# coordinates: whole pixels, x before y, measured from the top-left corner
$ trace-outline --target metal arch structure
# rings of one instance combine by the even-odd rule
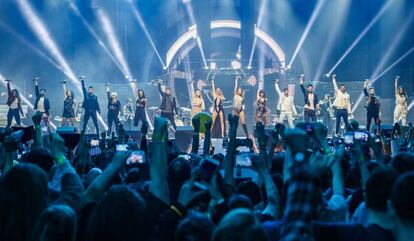
[[[192,25],[187,29],[189,30],[179,37],[172,45],[167,52],[166,57],[166,67],[169,68],[174,58],[182,47],[189,41],[192,39],[196,39],[197,35],[196,25]],[[286,60],[285,54],[279,44],[271,37],[264,31],[256,26],[255,27],[255,36],[259,39],[263,41],[273,52],[278,59],[283,70],[285,68]],[[215,20],[211,22],[210,29],[229,28],[241,30],[241,25],[240,21],[232,20]]]

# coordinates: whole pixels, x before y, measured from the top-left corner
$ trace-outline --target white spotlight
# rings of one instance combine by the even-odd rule
[[[328,79],[330,76],[330,74],[328,73],[325,75]]]
[[[215,62],[211,62],[210,65],[210,69],[216,69],[217,68],[217,64]]]

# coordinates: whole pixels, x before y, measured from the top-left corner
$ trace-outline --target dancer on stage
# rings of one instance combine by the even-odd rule
[[[69,90],[67,90],[66,81],[65,79],[62,83],[63,84],[64,96],[63,112],[62,117],[62,126],[66,126],[68,120],[70,121],[72,126],[74,127],[76,126],[75,109],[75,103],[74,101],[75,97],[73,91]]]
[[[146,111],[147,99],[145,93],[142,89],[138,89],[137,82],[135,79],[133,82],[136,95],[136,109],[133,120],[134,120],[134,126],[138,126],[139,121],[141,121],[143,123],[147,121],[146,116]]]
[[[134,118],[135,112],[134,114],[132,103],[132,99],[129,98],[127,101],[127,102],[123,107],[123,112],[122,110],[123,116],[124,126],[126,130],[130,130],[132,126],[132,122]]]
[[[225,99],[220,88],[215,89],[215,77],[214,74],[211,80],[212,86],[212,95],[214,99],[214,107],[212,113],[212,122],[211,137],[214,138],[224,138],[226,133],[225,116],[223,106],[223,102]]]
[[[400,86],[398,88],[398,81],[400,77],[396,75],[395,80],[395,90],[396,104],[394,112],[394,124],[399,122],[400,117],[402,126],[406,126],[406,122],[408,109],[408,98],[404,87]]]
[[[279,80],[275,80],[275,88],[277,93],[279,97],[277,108],[280,112],[279,119],[279,123],[283,123],[285,118],[287,119],[289,127],[294,128],[293,120],[293,116],[298,114],[297,113],[296,108],[295,106],[293,97],[289,95],[288,87],[284,89],[283,94],[281,91],[278,84]]]
[[[107,117],[108,125],[107,136],[110,136],[112,132],[112,128],[113,122],[115,125],[114,129],[117,134],[118,132],[120,123],[119,118],[121,110],[121,104],[119,100],[118,101],[118,96],[116,92],[114,92],[110,93],[110,89],[108,84],[106,92],[107,90],[108,106],[107,104],[108,110]]]
[[[305,99],[304,114],[304,121],[306,122],[313,121],[311,122],[316,122],[317,120],[316,115],[316,111],[318,107],[318,97],[313,91],[313,85],[308,83],[306,91],[304,85],[304,74],[300,75],[300,87]]]
[[[166,87],[164,92],[162,89],[162,80],[159,80],[158,85],[158,89],[162,97],[162,101],[160,107],[161,113],[161,117],[168,119],[173,127],[174,131],[176,131],[176,125],[174,115],[179,113],[178,112],[176,101],[176,98],[172,96],[172,92],[170,87]]]
[[[244,90],[238,87],[238,82],[240,78],[240,76],[236,76],[235,81],[234,93],[233,104],[233,115],[239,116],[239,120],[244,132],[246,136],[246,138],[250,138],[247,127],[245,119],[245,115],[244,108],[245,110],[244,101]]]
[[[39,88],[38,84],[39,78],[34,78],[35,83],[35,87],[36,99],[34,107],[34,110],[42,115],[42,118],[47,129],[49,133],[50,132],[49,119],[49,114],[50,106],[48,98],[46,98],[46,90],[43,88],[39,90]]]
[[[261,90],[258,89],[256,100],[257,107],[255,115],[255,123],[260,122],[264,125],[268,125],[268,114],[266,106],[267,102],[267,100],[265,92],[262,88]]]
[[[84,81],[84,77],[80,77],[81,82],[82,86],[82,90],[84,98],[82,106],[84,109],[84,121],[82,130],[85,131],[90,117],[91,118],[95,127],[97,135],[99,136],[99,129],[97,117],[97,113],[99,114],[101,113],[99,105],[97,96],[95,95],[94,94],[94,88],[91,86],[89,86],[87,91],[86,89]]]
[[[9,108],[7,115],[7,122],[6,129],[11,127],[12,119],[14,118],[17,125],[19,126],[21,125],[20,118],[20,113],[23,117],[24,115],[21,104],[21,99],[19,93],[17,89],[11,89],[10,84],[11,80],[4,80],[7,82],[7,86],[8,94],[7,104]]]
[[[367,110],[367,126],[366,128],[368,132],[370,131],[371,127],[371,122],[373,118],[375,120],[374,121],[377,127],[377,134],[379,134],[380,130],[380,125],[381,121],[379,117],[380,109],[380,101],[379,97],[375,96],[375,88],[371,86],[368,91],[367,87],[369,80],[365,80],[364,84],[364,88],[363,90],[365,97],[366,95],[365,107]]]
[[[323,100],[320,100],[319,105],[320,116],[322,116],[322,120],[323,124],[327,127],[329,134],[332,130],[332,119],[333,115],[332,110],[332,106],[331,99],[329,94],[326,94]]]
[[[191,118],[195,116],[196,114],[205,110],[205,106],[201,91],[199,90],[195,91],[194,85],[194,81],[191,81],[190,86],[192,97],[192,105],[191,114]]]
[[[336,122],[336,129],[335,131],[337,135],[338,133],[339,135],[341,118],[344,120],[345,126],[346,129],[350,129],[349,128],[348,116],[352,115],[351,109],[350,96],[346,91],[346,88],[344,84],[341,84],[340,88],[338,88],[336,80],[336,75],[332,75],[332,80],[335,92],[335,98],[333,104],[335,110]]]

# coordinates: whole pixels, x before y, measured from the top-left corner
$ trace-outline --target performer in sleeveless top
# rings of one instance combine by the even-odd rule
[[[213,76],[211,81],[212,83],[212,95],[214,99],[214,108],[212,112],[212,123],[211,138],[224,138],[226,133],[225,118],[224,110],[222,105],[225,98],[222,93],[220,88],[215,89],[215,85],[214,80],[215,76]]]
[[[146,116],[146,109],[147,99],[145,95],[145,93],[142,89],[138,89],[136,80],[133,81],[136,95],[136,109],[134,117],[134,126],[138,126],[139,121],[141,121],[143,123],[147,121]]]
[[[244,90],[238,87],[238,81],[240,78],[240,76],[236,76],[235,83],[234,93],[233,106],[233,115],[235,115],[239,116],[239,120],[243,129],[244,132],[247,138],[250,138],[245,120],[244,103]]]
[[[194,85],[194,81],[193,80],[190,84],[190,86],[192,97],[192,102],[191,117],[194,117],[196,114],[205,110],[205,106],[201,91],[199,90],[195,91]]]
[[[256,122],[260,122],[267,126],[268,123],[268,115],[266,106],[267,102],[267,100],[265,92],[262,88],[261,90],[258,89],[256,100],[257,106],[256,112],[255,119]]]
[[[110,136],[112,132],[112,125],[114,122],[115,126],[115,130],[118,134],[119,131],[119,127],[120,123],[119,118],[121,110],[121,104],[119,100],[118,101],[118,96],[116,92],[114,92],[110,93],[110,90],[108,85],[107,88],[108,108],[107,118],[108,120],[108,128],[107,135]]]
[[[64,97],[64,101],[62,119],[62,126],[66,126],[68,119],[73,127],[77,126],[76,125],[75,110],[75,103],[74,101],[75,97],[73,91],[69,90],[67,90],[66,81],[65,79],[62,83],[63,83]]]
[[[403,86],[398,87],[398,81],[400,77],[396,75],[395,80],[395,90],[396,104],[394,112],[394,124],[399,122],[400,117],[402,126],[406,126],[406,122],[408,109],[408,98],[405,90]]]

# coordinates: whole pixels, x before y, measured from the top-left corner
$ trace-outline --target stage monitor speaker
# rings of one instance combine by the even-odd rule
[[[132,139],[138,143],[140,143],[142,138],[142,134],[140,130],[136,129],[130,129],[132,130],[128,130],[124,132]]]
[[[24,143],[33,139],[35,132],[33,126],[29,126],[25,127],[12,127],[13,132],[21,130],[23,130],[24,134],[23,134],[21,142]]]
[[[193,132],[194,132],[192,127],[190,126],[177,126],[177,128],[175,134],[175,140],[178,147],[181,152],[183,152],[187,151],[192,142]]]
[[[74,127],[69,126],[65,126],[63,127],[58,127],[56,131],[56,133],[60,135],[64,140],[65,142],[65,146],[69,148],[70,149],[74,149],[79,142],[80,138],[80,134],[77,134],[76,132],[76,128]]]

